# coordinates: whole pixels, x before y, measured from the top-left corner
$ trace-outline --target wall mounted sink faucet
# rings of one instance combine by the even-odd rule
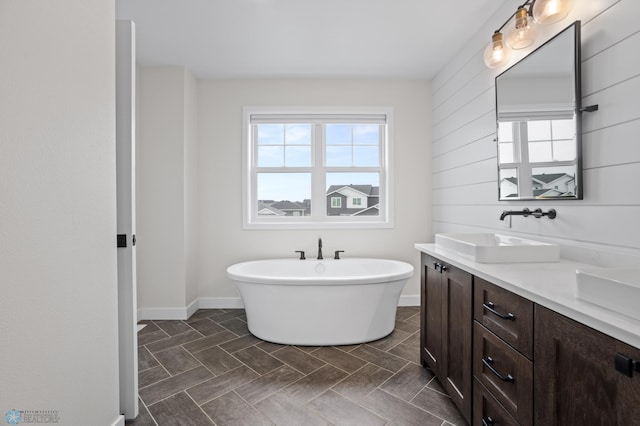
[[[547,212],[543,212],[541,208],[538,208],[532,211],[527,208],[523,208],[525,209],[519,211],[509,210],[504,210],[500,216],[500,220],[504,220],[508,216],[513,216],[517,215],[525,217],[531,215],[538,219],[546,215],[550,219],[554,219],[557,215],[556,209],[551,209]]]
[[[318,238],[318,254],[317,259],[319,260],[323,260],[322,249],[322,239],[320,238]]]

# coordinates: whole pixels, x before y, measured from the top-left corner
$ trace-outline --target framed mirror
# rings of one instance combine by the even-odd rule
[[[582,175],[581,136],[580,20],[571,25],[498,76],[495,81],[497,130],[499,201],[516,200],[582,199],[583,189]]]

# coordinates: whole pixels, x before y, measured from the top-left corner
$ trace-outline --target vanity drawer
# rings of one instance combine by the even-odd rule
[[[517,422],[506,410],[489,392],[477,379],[474,379],[473,399],[473,415],[472,426],[518,426]]]
[[[531,425],[533,414],[533,363],[477,322],[474,322],[474,346],[473,369],[475,377],[518,422],[523,425]]]
[[[530,359],[533,359],[533,302],[481,279],[476,277],[474,293],[474,319]]]

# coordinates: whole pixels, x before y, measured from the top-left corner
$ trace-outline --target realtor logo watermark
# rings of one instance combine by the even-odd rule
[[[11,425],[26,424],[52,424],[59,423],[61,419],[59,412],[56,410],[21,410],[11,409],[6,412],[5,419],[7,423]]]

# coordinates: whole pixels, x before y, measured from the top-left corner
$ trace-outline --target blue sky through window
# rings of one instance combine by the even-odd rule
[[[312,167],[312,124],[258,124],[257,129],[257,167],[266,168]],[[327,167],[380,167],[380,124],[325,124],[325,162]],[[301,201],[311,198],[311,173],[302,172],[290,173],[280,171],[275,173],[257,172],[257,200],[292,201]],[[366,185],[379,186],[380,173],[360,172],[347,172],[343,173],[329,172],[326,175],[326,189],[333,185]]]

